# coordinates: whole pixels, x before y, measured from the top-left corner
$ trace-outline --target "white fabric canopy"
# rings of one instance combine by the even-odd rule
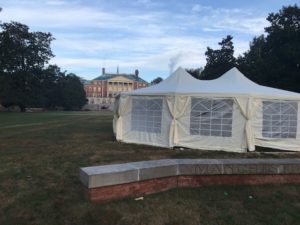
[[[115,104],[114,130],[118,140],[131,143],[138,143],[170,147],[179,146],[200,149],[222,150],[243,152],[247,149],[253,151],[256,145],[281,149],[300,151],[300,139],[298,126],[300,94],[259,85],[246,78],[238,69],[233,68],[216,80],[199,80],[194,78],[182,68],[178,68],[172,75],[157,85],[121,94]]]
[[[267,87],[259,85],[253,82],[244,76],[237,68],[233,68],[217,79],[211,80],[199,80],[193,77],[187,72],[183,68],[179,67],[174,73],[160,83],[156,85],[145,88],[135,90],[126,94],[133,95],[140,95],[179,94],[188,94],[192,93],[201,94],[209,93],[238,94],[264,95],[288,97],[300,97],[300,94],[292,92],[282,90],[274,88]]]

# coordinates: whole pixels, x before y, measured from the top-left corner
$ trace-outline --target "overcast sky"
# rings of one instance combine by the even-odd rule
[[[186,68],[195,68],[205,65],[205,52],[207,46],[217,48],[217,43],[228,34],[234,36],[235,55],[240,54],[247,50],[250,42],[254,36],[262,34],[268,23],[265,19],[270,12],[277,12],[284,6],[297,4],[298,0],[253,0],[249,1],[227,0],[186,0],[182,1],[168,0],[46,0],[1,0],[0,5],[3,9],[0,15],[1,22],[17,21],[28,25],[32,31],[38,31],[51,32],[56,39],[51,46],[55,56],[50,63],[56,64],[64,70],[74,73],[86,79],[92,79],[101,74],[101,67],[105,67],[107,72],[115,73],[118,64],[120,72],[127,73],[133,73],[135,69],[139,69],[141,75],[145,80],[150,81],[158,76],[166,78],[172,70],[179,66]]]

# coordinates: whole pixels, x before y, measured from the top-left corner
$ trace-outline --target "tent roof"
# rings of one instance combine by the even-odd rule
[[[184,94],[195,93],[199,94],[203,93],[208,94],[244,94],[259,95],[295,97],[300,97],[300,94],[298,93],[286,91],[274,88],[266,87],[255,83],[244,76],[238,69],[234,67],[218,78],[213,80],[199,80],[193,77],[187,72],[183,68],[179,67],[178,69],[167,78],[160,83],[149,87],[135,90],[136,91],[125,93],[131,95],[148,95],[160,94],[164,95],[169,94]]]

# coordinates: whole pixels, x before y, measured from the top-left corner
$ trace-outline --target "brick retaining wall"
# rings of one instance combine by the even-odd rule
[[[177,159],[173,160],[157,160],[120,164],[92,167],[81,168],[80,173],[80,178],[82,182],[86,187],[86,197],[93,202],[106,202],[117,199],[132,197],[137,197],[164,191],[175,188],[192,187],[197,187],[207,185],[224,185],[245,184],[249,185],[266,184],[300,183],[300,159]]]

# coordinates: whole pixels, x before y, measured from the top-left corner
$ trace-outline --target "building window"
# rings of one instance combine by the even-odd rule
[[[287,101],[281,102],[263,101],[263,123],[262,136],[268,138],[296,138],[297,130],[297,122],[298,106],[297,102],[289,102]]]
[[[144,99],[134,98],[132,101],[132,107],[131,126],[131,130],[134,131],[153,133],[161,133],[162,108],[163,100],[161,99]]]
[[[192,98],[191,110],[190,117],[190,134],[193,135],[209,136],[232,137],[232,123],[233,103],[233,99],[218,99],[196,98]]]

